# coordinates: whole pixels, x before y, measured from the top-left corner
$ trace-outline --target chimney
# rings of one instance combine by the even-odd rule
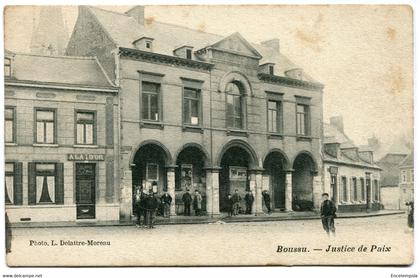
[[[272,48],[276,50],[276,52],[280,52],[280,50],[279,39],[275,38],[276,39],[273,39],[261,42],[261,46],[262,45]]]
[[[124,14],[126,14],[131,17],[135,19],[139,24],[143,26],[144,24],[144,6],[135,6],[129,10]]]
[[[330,124],[336,127],[340,132],[344,133],[343,117],[341,116],[334,116],[336,117],[331,117],[330,120]]]

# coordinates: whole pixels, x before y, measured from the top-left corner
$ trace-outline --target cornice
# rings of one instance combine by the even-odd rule
[[[134,49],[121,47],[120,46],[119,51],[120,55],[138,60],[146,61],[150,62],[168,64],[178,66],[182,66],[199,69],[208,71],[212,69],[214,65],[209,63],[186,59],[178,57],[172,56],[151,52]]]
[[[319,91],[323,90],[324,86],[323,84],[315,82],[304,81],[296,79],[285,77],[274,75],[263,73],[259,73],[258,76],[259,80],[260,80],[271,83],[275,83],[284,85],[294,87],[302,88],[310,90]]]

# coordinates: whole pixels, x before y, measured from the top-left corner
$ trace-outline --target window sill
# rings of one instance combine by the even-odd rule
[[[140,128],[144,128],[157,129],[163,129],[164,127],[163,123],[161,122],[155,122],[144,121],[140,122]]]
[[[182,128],[182,129],[184,132],[188,132],[203,133],[204,131],[204,129],[200,126],[194,126],[188,125],[184,125]]]
[[[9,143],[5,143],[5,146],[17,146],[17,143],[7,142]]]
[[[59,145],[57,144],[48,144],[36,143],[32,145],[34,146],[32,147],[59,147]]]
[[[98,148],[98,145],[88,145],[76,144],[72,146],[75,148]]]
[[[268,140],[269,139],[276,139],[281,140],[283,139],[283,135],[282,134],[270,133],[267,135]]]
[[[248,137],[249,135],[247,131],[243,130],[227,130],[227,133],[226,131],[227,136],[235,136]]]
[[[296,140],[299,141],[312,141],[312,138],[310,136],[306,136],[298,135]]]

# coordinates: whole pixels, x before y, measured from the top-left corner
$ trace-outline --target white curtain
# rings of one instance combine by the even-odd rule
[[[55,201],[55,177],[53,176],[46,176],[48,188],[48,193],[52,202],[54,203]],[[37,203],[39,203],[41,197],[44,179],[44,176],[37,176],[36,179],[36,195]]]

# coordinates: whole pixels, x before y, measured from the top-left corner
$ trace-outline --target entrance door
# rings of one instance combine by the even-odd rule
[[[272,181],[274,200],[274,207],[280,209],[284,209],[285,207],[285,184],[284,175],[280,167],[275,167],[274,170],[271,175]]]
[[[95,191],[95,176],[96,178],[95,171],[96,165],[93,163],[76,163],[76,197],[77,215],[77,219],[95,219],[95,198],[96,200]]]

